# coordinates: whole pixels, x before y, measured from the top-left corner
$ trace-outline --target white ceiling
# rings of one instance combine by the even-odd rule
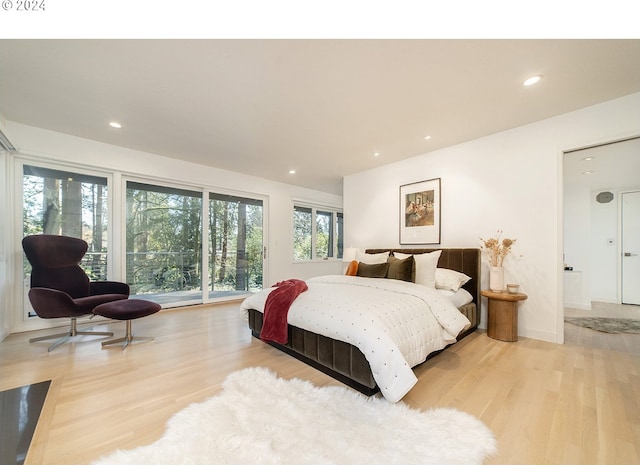
[[[607,189],[635,189],[640,188],[640,137],[634,138],[565,153],[564,158],[563,182],[566,188],[585,187],[592,191]]]
[[[343,176],[421,154],[640,91],[640,40],[221,40],[4,40],[0,40],[0,114],[12,121],[332,193],[341,194]],[[540,84],[524,88],[521,81],[536,73],[544,76]],[[106,124],[113,119],[122,122],[123,128],[115,131]]]

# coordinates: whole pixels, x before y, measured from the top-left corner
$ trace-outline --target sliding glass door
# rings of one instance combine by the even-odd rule
[[[131,296],[155,301],[167,307],[202,302],[202,232],[202,192],[157,185],[128,181],[126,191],[126,279],[131,288]]]
[[[209,192],[208,211],[203,212],[202,206],[203,192],[171,187],[127,181],[126,258],[127,279],[133,296],[159,302],[165,307],[191,304],[239,296],[262,289],[263,283],[263,204],[262,200]],[[208,218],[207,243],[203,248],[202,224]]]
[[[152,300],[167,308],[235,298],[262,289],[265,253],[263,238],[263,200],[244,196],[222,194],[203,188],[145,182],[143,178],[125,179],[123,184],[111,185],[110,177],[88,172],[67,170],[52,164],[40,165],[27,162],[18,166],[22,173],[22,188],[23,236],[34,234],[55,234],[82,238],[90,245],[81,265],[92,280],[114,279],[127,282],[131,289],[131,297]],[[30,279],[30,264],[23,256],[24,307],[26,316],[35,316],[26,296]],[[113,219],[110,198],[114,197],[126,200],[116,211],[123,216]],[[125,259],[122,267],[113,265],[109,255]],[[115,246],[108,234],[112,225],[117,225]]]
[[[263,243],[263,200],[213,193],[209,193],[209,298],[216,298],[244,294],[262,289],[263,285],[263,259],[265,253]]]

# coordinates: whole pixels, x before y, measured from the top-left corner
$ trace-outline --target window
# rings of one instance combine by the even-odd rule
[[[299,206],[294,206],[294,245],[293,250],[294,256],[294,260],[299,261],[312,259],[312,216],[312,209]]]
[[[63,235],[84,239],[88,244],[88,250],[80,265],[92,281],[107,280],[108,248],[107,250],[108,199],[107,178],[84,174],[29,165],[23,165],[22,191],[23,235],[44,234]],[[23,267],[25,282],[28,282],[31,271],[31,266],[23,253]],[[26,305],[28,316],[35,316],[29,305]]]
[[[307,261],[315,259],[326,260],[332,258],[342,259],[343,247],[343,213],[334,209],[299,205],[294,205],[293,214],[293,253],[294,261]]]

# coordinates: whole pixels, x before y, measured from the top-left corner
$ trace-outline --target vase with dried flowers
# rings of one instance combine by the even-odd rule
[[[490,271],[490,276],[489,289],[495,292],[502,292],[504,289],[504,270],[503,265],[505,257],[509,254],[513,245],[517,239],[501,238],[503,232],[498,229],[496,237],[491,237],[488,239],[479,238],[482,242],[481,248],[487,255],[489,259]]]

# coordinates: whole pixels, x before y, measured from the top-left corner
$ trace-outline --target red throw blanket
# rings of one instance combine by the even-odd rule
[[[279,282],[274,285],[275,289],[270,292],[266,300],[263,315],[263,325],[261,331],[260,336],[263,341],[270,341],[285,345],[288,341],[288,334],[287,317],[290,306],[297,297],[308,288],[304,281],[297,279],[291,279]]]

